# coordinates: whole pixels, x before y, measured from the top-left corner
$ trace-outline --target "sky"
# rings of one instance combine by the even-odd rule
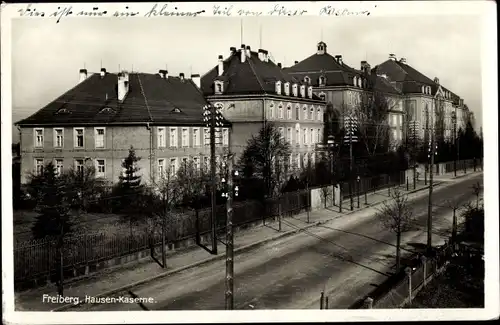
[[[406,57],[407,63],[432,79],[438,76],[441,84],[460,96],[475,114],[477,129],[482,125],[481,62],[481,28],[479,16],[453,15],[424,15],[381,17],[345,17],[338,19],[311,16],[293,17],[250,17],[241,19],[237,17],[156,18],[125,20],[115,20],[107,18],[67,18],[59,24],[47,20],[29,19],[13,19],[12,24],[12,86],[13,122],[32,114],[77,84],[80,69],[85,67],[90,72],[98,72],[102,66],[112,73],[120,69],[154,73],[166,67],[171,75],[198,73],[202,75],[217,64],[218,55],[227,56],[232,45],[239,48],[242,43],[249,45],[255,50],[262,48],[269,50],[276,61],[288,66],[315,53],[317,41],[323,40],[327,45],[327,50],[331,55],[341,54],[345,63],[359,70],[360,60],[367,60],[372,67],[387,60],[389,53],[395,53],[397,58]],[[13,131],[14,143],[18,137],[15,127]]]

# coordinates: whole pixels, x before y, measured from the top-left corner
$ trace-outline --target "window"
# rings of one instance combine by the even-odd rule
[[[305,85],[301,85],[300,88],[300,96],[304,98],[306,97],[305,89]]]
[[[281,94],[281,81],[277,81],[275,85],[275,88],[276,94],[279,94],[277,95]]]
[[[166,164],[165,159],[158,159],[158,178],[163,178],[165,175],[165,170],[166,169],[165,162]]]
[[[318,108],[317,111],[317,119],[318,121],[322,121],[323,119],[322,111],[321,108]]]
[[[225,128],[222,131],[222,140],[223,146],[228,146],[229,144],[229,129]]]
[[[62,148],[63,146],[63,131],[65,131],[61,128],[54,128],[54,147],[57,148]]]
[[[309,143],[312,145],[313,143],[314,145],[315,133],[315,129],[312,129],[311,127],[309,135],[310,137]]]
[[[200,169],[200,159],[197,157],[193,157],[193,164],[195,171],[199,171]]]
[[[274,105],[271,104],[269,108],[269,118],[274,119]]]
[[[300,145],[300,130],[298,127],[296,130],[296,136],[295,140],[296,139],[295,141],[297,145]]]
[[[170,175],[174,177],[177,172],[177,158],[171,158],[170,161],[170,167],[169,165],[170,171]]]
[[[363,82],[362,78],[358,78],[358,87],[361,88],[362,86],[362,80]]]
[[[403,116],[401,115],[399,115],[399,125],[402,126],[403,122]]]
[[[397,126],[397,115],[392,115],[393,124],[392,122],[393,126]]]
[[[355,76],[354,75],[353,81],[353,85],[356,86],[358,85],[358,78]]]
[[[210,144],[210,129],[208,128],[204,128],[204,144],[205,146],[209,146]]]
[[[310,83],[310,77],[306,76],[305,78],[304,76],[304,82],[308,84]]]
[[[292,144],[292,128],[288,127],[290,128],[287,128],[287,139],[290,144]]]
[[[278,110],[278,114],[280,119],[283,119],[284,117],[284,113],[283,106],[281,105],[279,105]]]
[[[395,129],[392,130],[393,139],[396,140],[397,138],[397,130]]]
[[[162,148],[166,147],[166,141],[165,132],[165,128],[163,127],[158,127],[157,132],[157,138],[158,148]]]
[[[189,159],[187,157],[183,157],[182,160],[182,164],[181,168],[187,169],[185,168],[187,168]]]
[[[316,141],[317,143],[321,143],[321,139],[322,141],[321,137],[322,133],[321,134],[321,129],[317,129],[316,137]]]
[[[178,146],[177,129],[176,127],[171,127],[170,130],[170,147],[176,147]]]
[[[308,89],[308,97],[311,98],[312,98],[313,93],[313,89],[312,86],[309,86]]]
[[[95,148],[104,148],[105,138],[105,128],[95,128]]]
[[[203,159],[203,167],[205,171],[208,171],[210,168],[210,157],[206,156],[204,156]]]
[[[310,109],[310,120],[314,120],[314,109],[312,106]]]
[[[300,109],[299,106],[296,106],[296,120],[299,120],[300,113]]]
[[[82,159],[76,159],[75,162],[75,169],[77,173],[82,174],[83,174],[84,168],[84,160]]]
[[[320,76],[319,79],[319,86],[325,86],[326,82],[326,78],[324,76]]]
[[[281,139],[283,139],[284,141],[285,137],[284,129],[283,127],[279,127],[279,131]]]
[[[289,166],[287,167],[292,168],[293,166],[293,156],[294,155],[290,154],[289,159]]]
[[[105,160],[103,159],[97,159],[96,162],[96,176],[99,177],[105,177]]]
[[[295,98],[298,94],[297,89],[298,91],[297,84],[293,84],[292,88],[293,96],[295,96]]]
[[[55,159],[55,166],[56,176],[58,176],[62,175],[63,171],[63,159]]]
[[[74,131],[74,147],[77,148],[83,148],[84,146],[84,129],[82,128],[75,128]]]
[[[308,119],[308,116],[307,107],[304,106],[303,109],[303,119],[306,120]]]
[[[200,131],[199,133],[199,128],[193,128],[193,147],[198,147],[200,146],[199,135]]]
[[[296,160],[297,168],[301,168],[301,157],[299,152],[296,157]]]
[[[292,119],[292,110],[291,106],[288,106],[287,109],[287,119]]]
[[[44,143],[44,129],[42,128],[36,128],[35,130],[34,128],[34,133],[35,137],[34,141],[36,149],[37,148],[42,148]]]
[[[287,97],[290,93],[290,85],[287,81],[287,83],[285,83],[285,95],[287,95]]]
[[[215,93],[217,94],[221,94],[223,91],[223,82],[221,81],[216,80],[215,83]]]
[[[307,130],[305,127],[303,130],[303,141],[302,141],[304,145],[307,145],[307,140],[308,136],[307,134]]]
[[[221,128],[215,128],[214,130],[215,134],[215,138],[216,146],[221,146],[222,144]]]
[[[326,101],[326,94],[324,93],[320,93],[319,96],[322,101]]]
[[[187,128],[183,128],[182,131],[182,147],[189,147],[189,139],[188,130]]]
[[[43,159],[35,159],[35,174],[37,175],[41,175],[43,173],[44,163]]]

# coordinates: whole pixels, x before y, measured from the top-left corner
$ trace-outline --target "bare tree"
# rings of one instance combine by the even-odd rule
[[[176,175],[176,187],[183,204],[191,207],[195,207],[200,198],[204,193],[205,186],[205,181],[204,174],[199,166],[195,165],[193,161],[187,161],[183,162]],[[223,161],[219,162],[222,166]]]
[[[480,183],[478,182],[476,182],[472,187],[473,192],[476,197],[476,209],[479,209],[479,197],[482,191],[482,187]]]
[[[248,141],[239,163],[240,167],[246,176],[255,176],[262,179],[265,185],[264,191],[267,196],[273,195],[278,188],[278,181],[276,170],[276,158],[282,157],[285,159],[290,156],[291,151],[289,143],[283,138],[276,126],[268,121],[260,130],[258,134],[253,136]]]
[[[366,94],[362,96],[355,114],[358,119],[358,128],[360,136],[360,140],[364,145],[366,151],[369,156],[373,156],[381,149],[389,145],[389,112],[395,108],[396,104],[395,100],[381,92],[376,91],[371,94]]]
[[[414,220],[412,210],[409,205],[407,195],[403,194],[399,189],[394,189],[391,193],[391,198],[388,203],[384,202],[382,206],[377,212],[377,216],[385,228],[396,234],[396,267],[398,271],[400,267],[400,259],[401,239],[402,233],[410,230]]]

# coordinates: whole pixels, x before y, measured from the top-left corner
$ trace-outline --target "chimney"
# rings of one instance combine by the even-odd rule
[[[438,84],[439,86],[439,78],[437,77],[434,78],[434,83]]]
[[[162,79],[165,79],[166,75],[166,70],[159,70],[159,75],[160,75]]]
[[[264,51],[263,49],[259,49],[258,52],[258,57],[260,61],[264,61]]]
[[[105,68],[101,68],[100,73],[101,78],[103,78],[106,74],[106,69]]]
[[[84,81],[87,77],[87,70],[85,69],[80,69],[79,74],[79,82],[80,82]]]
[[[129,90],[129,82],[128,73],[124,72],[120,72],[118,75],[118,99],[119,101],[123,101]]]
[[[245,44],[241,44],[240,55],[241,64],[242,62],[243,64],[246,60],[245,48]]]
[[[391,53],[390,55],[389,53],[389,59],[393,61],[396,61],[396,55]]]
[[[299,61],[294,61],[294,63],[295,65],[299,63]]]
[[[282,68],[282,64],[281,63],[277,63],[277,66],[280,68]]]
[[[200,89],[201,89],[201,79],[199,74],[192,74],[191,77],[192,80],[195,85]]]
[[[223,57],[224,56],[220,55],[218,57],[218,76],[222,76],[223,72],[224,73],[223,61]]]
[[[406,62],[406,58],[400,58],[400,60],[398,60],[402,63],[406,64],[407,60]]]
[[[236,47],[230,47],[230,51],[231,55],[234,55],[236,52]]]
[[[184,75],[185,77],[184,73],[180,73],[179,76],[179,77],[182,83],[183,81],[184,83]]]
[[[267,50],[263,50],[263,52],[264,62],[268,62],[269,60],[268,52]]]
[[[335,57],[336,61],[340,64],[342,64],[342,55],[335,55]]]
[[[246,46],[246,55],[249,59],[251,56],[251,48],[250,46]]]

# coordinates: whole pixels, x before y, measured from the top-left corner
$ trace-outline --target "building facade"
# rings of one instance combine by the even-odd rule
[[[122,172],[122,162],[128,155],[129,149],[133,147],[137,156],[141,158],[138,164],[140,174],[144,182],[155,182],[168,173],[175,173],[184,162],[193,161],[195,167],[204,168],[209,165],[210,157],[208,130],[203,121],[203,108],[207,103],[199,89],[200,75],[192,75],[190,80],[181,74],[177,77],[169,76],[167,70],[162,70],[157,74],[135,73],[109,73],[103,68],[100,73],[88,74],[84,68],[80,72],[80,83],[29,117],[16,123],[20,133],[21,175],[21,183],[27,183],[30,173],[40,173],[45,165],[52,160],[59,174],[71,168],[82,170],[86,165],[95,166],[96,176],[117,183]],[[220,129],[221,139],[217,146],[217,156],[221,156],[229,144],[230,124],[225,121],[224,127]]]
[[[374,69],[377,74],[386,78],[393,86],[401,91],[404,97],[404,108],[408,125],[412,124],[417,126],[417,133],[422,140],[426,136],[425,132],[429,129],[436,133],[437,136],[447,140],[454,138],[453,132],[465,127],[469,112],[462,99],[441,84],[438,78],[431,79],[420,72],[408,64],[405,58],[397,59],[395,54],[390,54],[388,59],[379,65]],[[454,124],[454,114],[456,117],[456,127]]]
[[[270,122],[276,125],[282,135],[291,145],[292,153],[289,158],[289,165],[301,168],[310,160],[315,161],[314,149],[315,144],[322,141],[323,131],[323,115],[325,111],[325,102],[314,94],[312,86],[308,84],[295,79],[283,71],[280,64],[274,63],[269,57],[268,51],[261,49],[256,52],[252,51],[250,46],[241,45],[240,49],[230,47],[230,55],[225,59],[219,54],[218,64],[201,78],[201,86],[206,99],[213,105],[220,108],[225,118],[230,121],[232,127],[231,148],[237,157],[243,152],[251,136],[257,134],[264,124]]]
[[[402,140],[402,119],[403,111],[401,91],[394,87],[385,79],[372,72],[370,64],[365,61],[361,62],[360,71],[347,65],[343,60],[342,55],[331,56],[327,51],[327,45],[323,42],[319,42],[315,53],[300,62],[296,61],[294,65],[285,70],[292,76],[313,87],[313,92],[319,97],[325,100],[329,108],[333,113],[331,119],[336,119],[342,128],[344,117],[350,114],[356,115],[365,104],[372,100],[374,96],[383,96],[386,101],[389,112],[387,121],[391,129],[391,142],[396,145]]]

